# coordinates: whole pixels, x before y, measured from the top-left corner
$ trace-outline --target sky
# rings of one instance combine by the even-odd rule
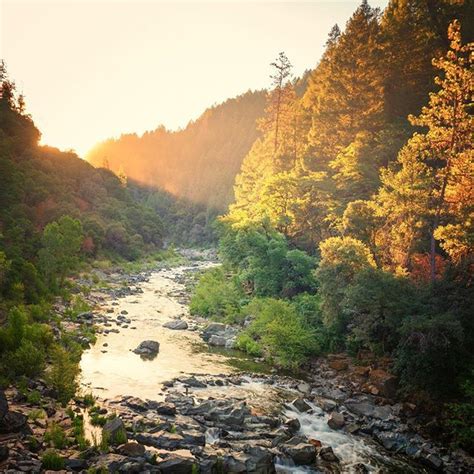
[[[125,133],[142,133],[163,124],[169,129],[184,128],[189,121],[197,118],[208,107],[251,89],[260,89],[269,86],[270,63],[281,51],[285,51],[298,75],[315,66],[321,56],[329,30],[336,23],[343,27],[360,0],[295,2],[276,2],[264,1],[166,2],[147,0],[70,0],[55,1],[31,0],[0,0],[0,58],[5,60],[10,75],[26,98],[27,107],[42,134],[42,143],[65,149],[74,149],[82,156],[99,141]],[[385,7],[387,0],[370,0],[372,6]]]

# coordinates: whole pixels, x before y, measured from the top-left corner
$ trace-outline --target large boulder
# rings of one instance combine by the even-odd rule
[[[132,351],[137,354],[138,354],[142,357],[147,358],[152,358],[156,356],[158,354],[160,345],[159,342],[151,340],[146,340],[142,342],[141,342],[137,348]]]
[[[202,334],[203,340],[207,341],[214,335],[223,335],[226,331],[227,326],[225,324],[221,323],[209,323],[211,324],[207,325]]]
[[[316,454],[316,450],[314,445],[308,442],[305,442],[301,440],[295,440],[296,437],[291,439],[286,443],[280,446],[281,451],[291,458],[295,464],[300,465],[309,465],[315,462]]]
[[[8,411],[5,415],[0,423],[0,434],[11,433],[16,433],[20,432],[25,433],[31,433],[31,430],[28,425],[28,420],[27,416],[23,414],[18,412]]]
[[[173,330],[184,330],[188,329],[188,325],[186,321],[180,319],[176,319],[167,322],[163,324],[163,327]]]

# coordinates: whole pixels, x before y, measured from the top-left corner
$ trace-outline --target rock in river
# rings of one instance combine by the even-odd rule
[[[158,354],[160,345],[159,342],[151,340],[146,340],[142,342],[139,345],[133,352],[142,356],[147,357],[153,357],[157,355]]]
[[[188,325],[186,321],[180,319],[176,319],[170,321],[163,324],[163,327],[174,330],[183,330],[188,329]]]

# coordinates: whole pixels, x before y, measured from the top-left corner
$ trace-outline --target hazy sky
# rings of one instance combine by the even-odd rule
[[[82,155],[98,141],[127,132],[143,133],[162,124],[171,129],[185,126],[190,119],[195,119],[209,106],[251,89],[259,89],[268,86],[269,64],[280,51],[285,51],[293,64],[296,75],[317,64],[329,31],[334,23],[343,26],[358,4],[359,0],[296,2],[186,2],[83,0],[42,1],[0,0],[0,57],[5,59],[10,74],[26,97],[28,109],[43,134],[42,142],[64,149],[72,148]],[[384,7],[388,1],[372,0],[370,5]]]

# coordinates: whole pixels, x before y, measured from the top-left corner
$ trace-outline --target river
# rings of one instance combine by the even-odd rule
[[[147,281],[140,284],[142,292],[106,302],[101,309],[111,320],[98,336],[96,344],[84,352],[81,361],[81,384],[84,392],[91,392],[102,400],[130,395],[145,400],[163,400],[167,391],[163,389],[162,383],[184,375],[228,376],[237,370],[230,364],[234,359],[233,353],[222,351],[217,353],[206,350],[197,330],[172,330],[163,327],[164,323],[179,317],[188,321],[189,327],[193,329],[193,320],[189,316],[189,309],[184,299],[186,288],[183,280],[187,273],[208,267],[212,264],[206,261],[153,272]],[[357,472],[351,467],[363,464],[367,472],[421,472],[400,460],[393,458],[371,440],[330,429],[327,424],[328,415],[314,404],[308,413],[300,413],[290,402],[300,394],[293,388],[275,385],[271,386],[250,378],[237,386],[216,386],[193,390],[201,397],[221,398],[230,397],[246,401],[253,409],[263,413],[276,412],[280,415],[298,419],[301,425],[300,433],[332,447],[344,467],[342,472]],[[159,355],[152,360],[144,360],[132,351],[144,340],[160,341]],[[306,467],[296,467],[287,459],[278,458],[276,471],[284,473],[315,472]],[[128,319],[127,323],[117,322],[117,316]],[[120,331],[104,333],[116,328]]]

